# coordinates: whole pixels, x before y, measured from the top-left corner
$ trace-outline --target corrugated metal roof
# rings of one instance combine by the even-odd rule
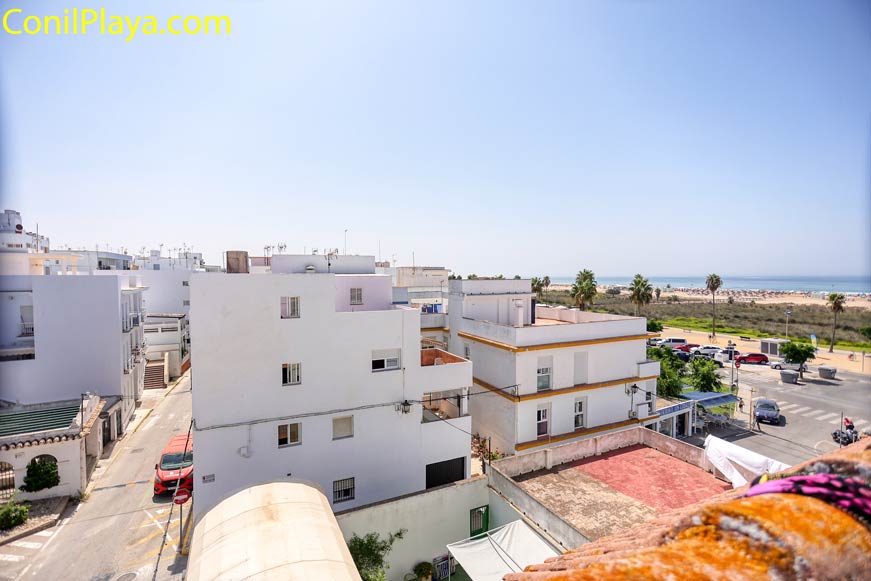
[[[7,413],[0,415],[0,437],[37,432],[69,428],[77,414],[81,412],[80,406],[74,404],[64,406]]]

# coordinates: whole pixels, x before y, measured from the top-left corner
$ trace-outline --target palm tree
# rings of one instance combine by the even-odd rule
[[[716,326],[715,328],[716,312],[715,295],[717,290],[722,286],[722,278],[718,275],[713,273],[706,276],[706,287],[708,291],[712,293],[712,305],[713,309],[712,326],[712,337],[716,339]]]
[[[833,311],[833,321],[831,342],[830,346],[829,353],[833,352],[835,341],[835,334],[838,314],[844,312],[846,299],[845,295],[841,293],[833,293],[828,294],[827,300],[828,306]]]
[[[543,277],[542,282],[544,293],[545,302],[547,299],[547,292],[551,283],[550,277],[546,275],[546,276]]]
[[[536,295],[540,300],[541,296],[541,293],[543,289],[543,282],[541,278],[537,277],[533,277],[531,280],[531,289]]]
[[[655,290],[655,297],[658,302],[659,300],[662,292],[661,288],[657,287]]]
[[[640,274],[636,274],[632,282],[629,287],[631,300],[635,305],[635,315],[638,316],[639,312],[639,305],[649,304],[651,302],[653,295],[653,290],[649,280],[645,278]]]
[[[577,274],[575,281],[571,288],[571,295],[574,300],[576,305],[583,310],[586,310],[587,305],[591,305],[597,293],[597,284],[594,273],[586,269]]]

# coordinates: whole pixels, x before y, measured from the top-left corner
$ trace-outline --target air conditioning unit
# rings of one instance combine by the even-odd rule
[[[637,414],[638,415],[636,410],[631,410],[628,412],[628,416],[630,419],[634,419],[637,418]]]

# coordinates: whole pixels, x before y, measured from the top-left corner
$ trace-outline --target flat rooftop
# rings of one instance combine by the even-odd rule
[[[572,324],[567,321],[563,321],[555,319],[545,318],[541,317],[537,317],[533,326],[542,326],[559,325],[563,325]]]
[[[545,505],[547,509],[563,518],[592,541],[641,523],[663,512],[691,505],[732,488],[730,484],[717,479],[711,474],[691,464],[644,445],[638,444],[579,460],[513,477],[514,481],[527,493]]]

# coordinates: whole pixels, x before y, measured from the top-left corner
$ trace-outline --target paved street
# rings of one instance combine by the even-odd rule
[[[781,384],[778,372],[767,367],[747,364],[738,369],[739,376],[740,396],[745,400],[745,412],[737,414],[740,419],[750,419],[750,387],[754,401],[761,397],[776,400],[786,421],[784,425],[778,426],[763,424],[760,432],[744,432],[725,439],[785,463],[794,464],[839,447],[831,438],[831,432],[838,429],[842,413],[854,421],[858,430],[871,429],[871,376],[855,373],[839,372],[835,380],[820,380],[815,366],[811,366],[800,385]],[[727,367],[720,371],[728,384],[731,370]]]
[[[92,489],[86,501],[68,510],[58,525],[0,548],[0,579],[59,579],[105,581],[151,579],[172,503],[167,499],[154,499],[152,493],[154,465],[171,435],[186,433],[191,417],[190,380],[186,374],[172,390],[146,390],[142,408],[153,405],[154,409],[135,431],[118,442],[111,458],[100,462],[92,479]],[[177,553],[179,535],[178,506],[173,509],[167,542],[161,557],[157,579],[182,579],[188,559]]]

